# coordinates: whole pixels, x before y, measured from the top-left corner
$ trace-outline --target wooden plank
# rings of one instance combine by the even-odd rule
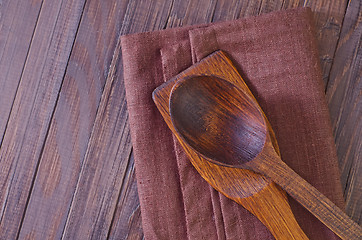
[[[127,7],[128,1],[105,1],[91,0],[86,2],[80,26],[68,64],[60,94],[40,161],[39,168],[19,236],[22,239],[32,235],[35,239],[61,239],[72,200],[85,156],[89,140],[94,123],[114,51],[118,48],[117,43],[118,36]],[[112,164],[105,158],[96,159],[99,164],[103,163],[110,168]],[[93,150],[99,149],[99,144],[103,139],[97,139]],[[91,177],[92,166],[89,166],[86,177]],[[107,125],[114,134],[113,129],[121,129],[116,126]],[[116,104],[125,104],[121,96]],[[125,147],[124,151],[128,158],[130,150]],[[113,124],[123,124],[114,121],[115,115],[111,119]],[[103,124],[99,124],[95,126],[104,132],[103,128],[98,127]],[[91,187],[87,185],[84,189],[91,191]],[[106,186],[112,186],[110,182],[105,182]],[[105,112],[105,118],[107,119],[109,112]],[[128,141],[126,136],[121,141]],[[122,90],[115,95],[122,94]],[[118,136],[114,136],[114,143]],[[104,151],[105,155],[111,153]],[[99,190],[105,189],[103,185]],[[123,135],[121,130],[119,137]],[[116,147],[110,143],[110,147]],[[98,137],[104,138],[103,134]]]
[[[200,24],[207,23],[211,22],[214,14],[217,1],[213,0],[205,0],[197,1],[190,0],[186,1],[174,1],[170,12],[168,18],[166,28],[181,26]]]
[[[318,47],[320,58],[323,77],[325,84],[327,84],[333,60],[336,47],[341,29],[343,19],[348,1],[346,0],[340,0],[320,1],[316,0],[312,1],[288,0],[284,0],[282,8],[284,9],[304,6],[306,7],[310,7],[314,14],[314,18],[317,34],[317,39]]]
[[[109,239],[115,239],[113,240],[122,239],[143,239],[142,223],[141,219],[139,202],[137,190],[137,186],[135,177],[134,166],[134,162],[133,155],[131,155],[126,172],[124,176],[123,185],[118,202],[118,206],[115,213],[113,223],[109,233]]]
[[[32,40],[39,13],[43,1],[34,2],[17,0],[5,0],[0,3],[0,104],[0,145],[1,145],[10,114],[11,110],[27,56],[30,44]]]
[[[0,227],[0,239],[16,239],[32,185],[33,178],[37,170],[38,162],[48,130],[49,124],[54,108],[72,47],[83,9],[83,1],[74,0],[50,1],[45,0],[43,4],[25,65],[20,83],[0,151],[0,214],[1,218]]]
[[[129,181],[125,177],[131,149],[128,121],[128,115],[126,109],[125,92],[123,82],[122,58],[120,56],[120,46],[118,45],[111,64],[111,70],[108,76],[107,81],[97,115],[90,142],[89,142],[86,156],[71,207],[63,235],[63,239],[105,239],[109,233],[113,219],[114,214],[123,182]],[[129,2],[126,13],[120,33],[123,34],[135,31],[141,31],[161,29],[165,26],[168,13],[172,4],[165,1],[138,1],[134,0]]]
[[[159,30],[165,28],[169,12],[173,4],[173,1],[158,0],[154,1],[150,0],[140,1],[134,0],[130,0],[130,1],[120,34],[122,35],[155,30]]]
[[[343,23],[342,31],[339,40],[327,88],[327,98],[329,105],[339,161],[341,170],[342,182],[344,189],[344,195],[346,199],[346,211],[357,223],[362,224],[362,162],[362,154],[361,150],[362,142],[362,113],[361,109],[362,103],[361,95],[362,83],[361,79],[362,67],[362,2],[358,0],[352,0],[349,3]]]
[[[218,0],[213,18],[213,22],[218,21],[223,21],[237,19],[252,16],[258,15],[259,13],[261,8],[262,0],[247,1],[233,0],[230,1],[226,0]]]

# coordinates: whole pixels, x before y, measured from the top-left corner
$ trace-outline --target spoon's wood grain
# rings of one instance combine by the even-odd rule
[[[182,77],[173,87],[170,98],[169,107],[172,123],[177,133],[183,141],[187,145],[205,159],[213,163],[226,167],[233,167],[237,169],[248,169],[269,177],[278,184],[322,222],[334,232],[343,239],[362,239],[362,228],[350,219],[346,214],[327,198],[303,179],[283,162],[275,150],[271,139],[268,133],[271,129],[267,122],[267,118],[251,93],[230,83],[228,78],[221,78],[213,76]]]
[[[171,120],[169,109],[169,100],[172,88],[179,79],[189,76],[202,75],[212,75],[230,79],[230,81],[246,91],[250,91],[249,90],[240,76],[229,60],[222,51],[218,51],[188,69],[156,89],[153,93],[153,99],[157,107],[161,113],[166,123],[175,135],[189,157],[192,164],[206,181],[217,190],[243,206],[257,217],[271,232],[276,239],[308,239],[296,221],[288,203],[285,192],[273,182],[261,175],[249,170],[220,166],[206,160],[195,152],[186,144],[182,140],[175,130]],[[280,152],[272,129],[269,133],[276,152]],[[219,67],[214,67],[216,63]],[[266,123],[270,128],[270,123]]]
[[[258,155],[263,148],[268,132],[266,122],[264,116],[255,100],[241,90],[235,85],[223,79],[213,76],[193,76],[193,77],[181,79],[174,85],[170,99],[170,113],[173,124],[176,130],[188,145],[214,163],[232,167],[244,166],[243,164],[252,160]]]
[[[285,191],[302,205],[343,240],[357,239],[362,239],[362,228],[345,214],[346,213],[339,208],[331,201],[305,180],[301,177],[282,161],[278,155],[273,151],[269,137],[267,137],[267,140],[263,150],[261,152],[253,161],[246,163],[246,167],[269,177],[285,190]]]

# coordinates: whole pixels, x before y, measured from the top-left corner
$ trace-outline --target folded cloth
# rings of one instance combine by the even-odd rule
[[[197,26],[191,26],[123,36],[121,42],[124,71],[124,77],[136,171],[144,234],[146,239],[273,239],[272,235],[260,221],[241,206],[218,193],[205,182],[192,166],[160,115],[151,98],[152,91],[161,84],[214,51],[220,49],[226,51],[231,58],[266,114],[276,134],[283,161],[340,207],[344,209],[344,204],[334,143],[324,91],[316,44],[312,13],[308,7],[271,13],[256,17],[226,22]],[[294,200],[289,198],[293,212],[302,229],[310,239],[321,240],[339,239],[333,233]]]

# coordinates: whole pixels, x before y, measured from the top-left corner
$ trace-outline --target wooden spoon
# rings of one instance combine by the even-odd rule
[[[222,51],[217,51],[160,86],[153,92],[153,99],[165,121],[185,151],[193,165],[200,174],[210,185],[223,194],[241,205],[255,215],[271,232],[276,239],[283,239],[287,240],[294,239],[299,239],[304,240],[308,239],[296,221],[289,205],[285,191],[267,178],[252,171],[244,169],[227,167],[215,164],[208,161],[191,149],[180,137],[172,125],[169,109],[169,100],[172,88],[178,80],[191,75],[215,75],[226,78],[241,88],[245,89],[245,92],[249,90],[231,62]],[[269,134],[276,152],[279,154],[279,149],[272,129],[270,128]]]
[[[244,91],[228,81],[212,76],[198,76],[181,79],[175,84],[172,90],[169,105],[171,119],[175,129],[187,145],[210,162],[223,166],[251,170],[269,177],[280,186],[329,228],[344,240],[361,239],[361,227],[354,222],[339,208],[285,164],[275,150],[270,137],[265,115],[251,93]]]

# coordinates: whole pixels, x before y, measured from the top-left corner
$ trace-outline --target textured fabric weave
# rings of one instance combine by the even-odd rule
[[[124,77],[129,114],[132,141],[134,149],[136,172],[144,233],[146,239],[208,239],[273,239],[272,235],[260,221],[241,206],[228,199],[214,190],[203,180],[192,166],[163,120],[151,98],[152,91],[161,84],[214,51],[220,49],[227,52],[257,99],[267,116],[275,132],[280,148],[283,161],[340,207],[344,206],[336,154],[324,92],[315,39],[311,9],[303,8],[292,10],[282,11],[251,18],[199,26],[194,26],[123,36],[121,45],[124,69]],[[292,209],[300,225],[310,239],[321,240],[338,239],[334,234],[295,201],[289,198]]]

